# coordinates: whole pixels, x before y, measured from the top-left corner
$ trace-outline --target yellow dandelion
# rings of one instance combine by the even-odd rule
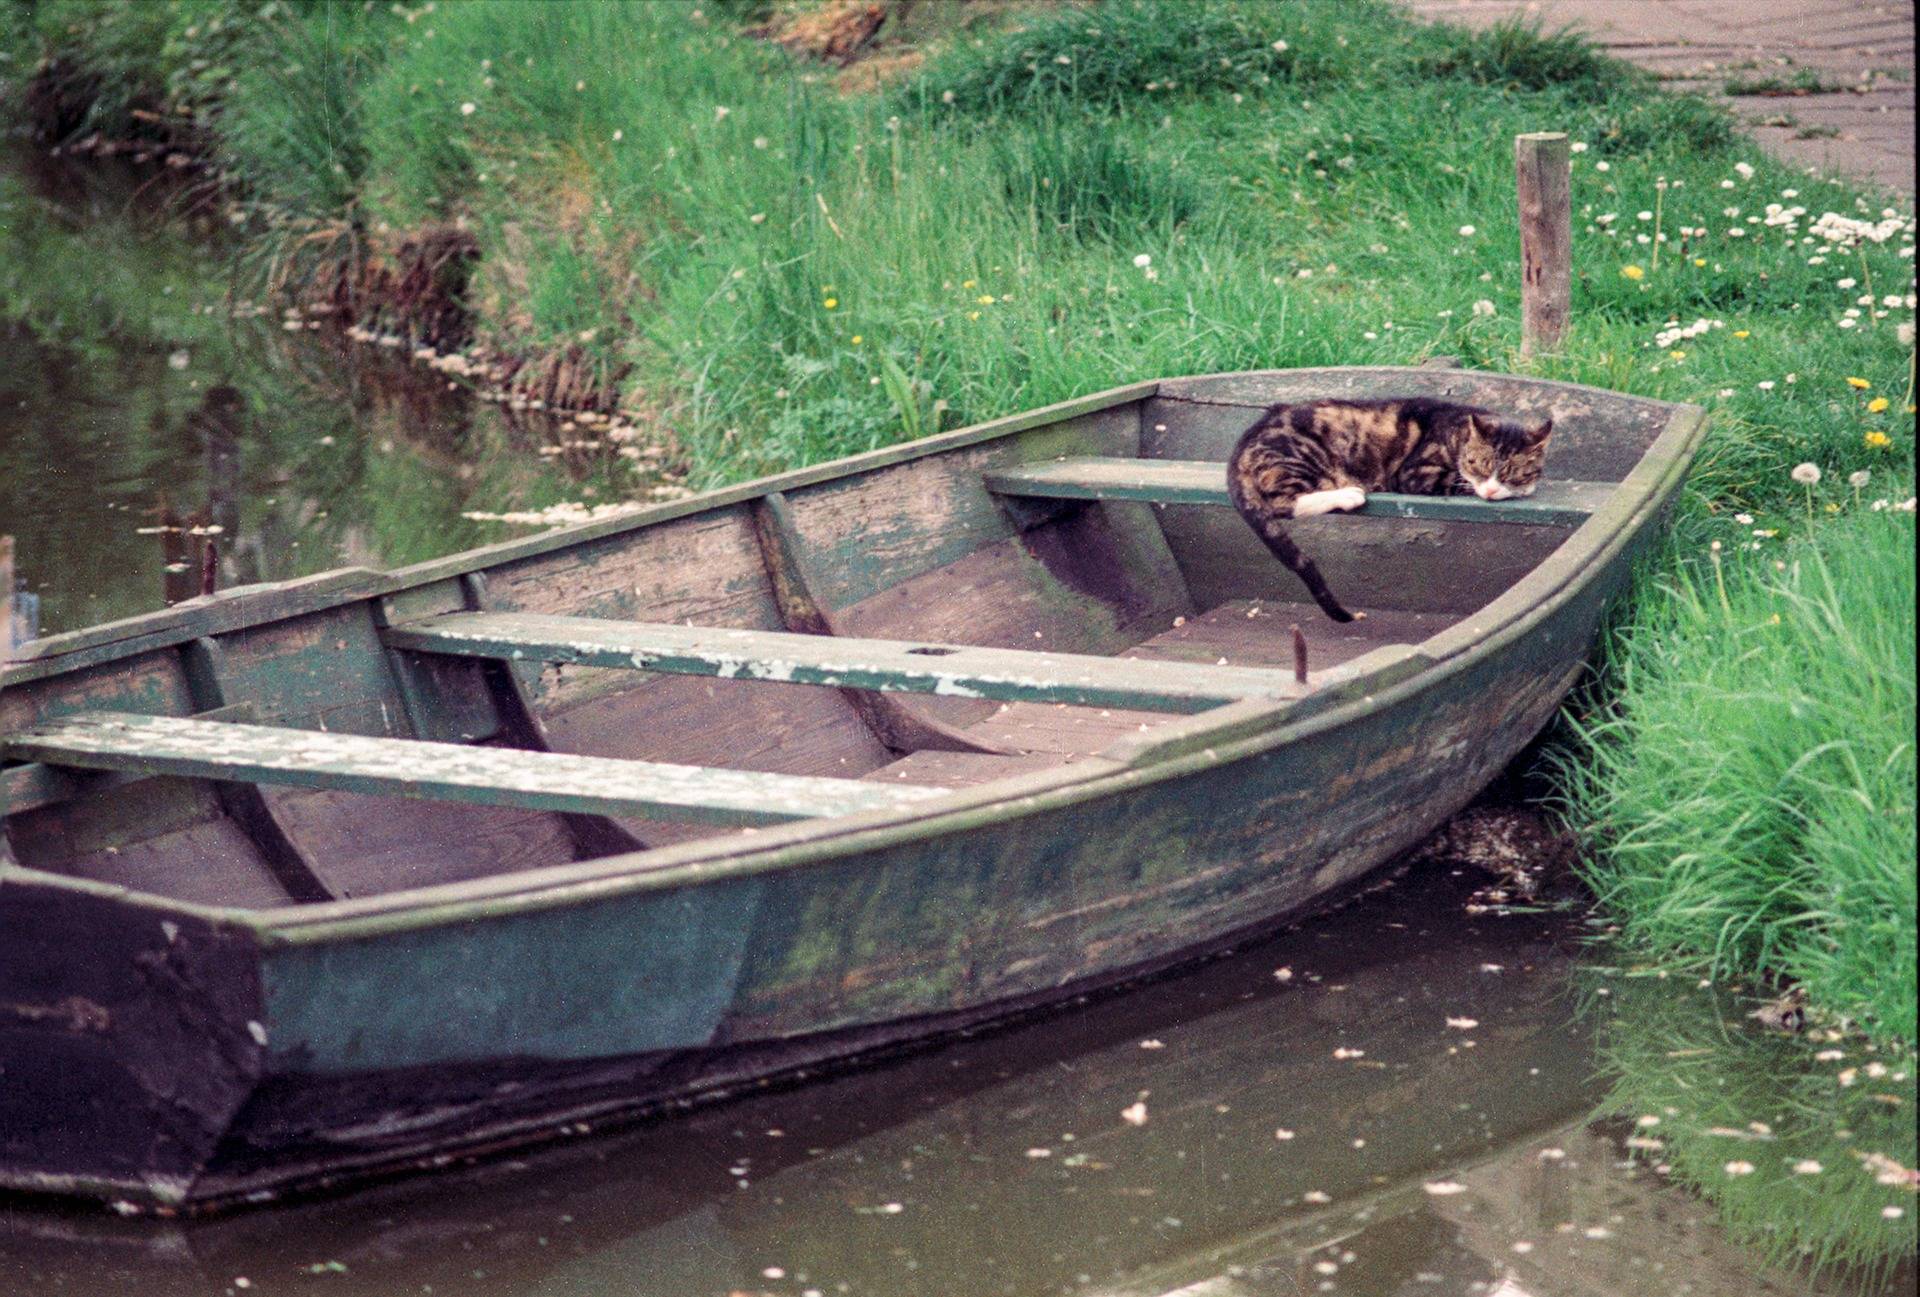
[[[1630,280],[1638,281],[1644,277],[1646,272],[1640,265],[1630,264],[1622,267],[1620,272],[1622,276]]]
[[[1877,430],[1866,432],[1863,438],[1864,444],[1870,448],[1881,449],[1891,445],[1891,438],[1884,432]]]
[[[1864,390],[1870,388],[1870,382],[1862,378],[1850,376],[1845,379],[1848,385],[1857,390]]]
[[[1876,397],[1869,402],[1867,408],[1870,413],[1880,413],[1888,409],[1891,403],[1886,397]]]
[[[963,289],[973,289],[976,285],[976,281],[973,279],[968,279],[963,281],[962,286]]]
[[[1692,264],[1696,267],[1703,267],[1707,264],[1706,259],[1697,257],[1692,260]]]
[[[994,303],[995,299],[991,294],[983,294],[976,299],[978,304],[983,305],[990,305]]]
[[[856,334],[851,337],[850,341],[851,345],[858,346],[862,344],[863,340],[863,335]]]
[[[828,297],[823,300],[823,307],[827,310],[832,310],[837,308],[838,304],[837,298],[832,297]]]
[[[1744,339],[1751,336],[1750,331],[1742,329],[1733,331],[1732,336],[1739,339]]]
[[[977,320],[981,318],[981,312],[977,310],[974,310],[967,313],[967,318],[970,320]]]
[[[1670,358],[1676,361],[1684,360],[1687,354],[1686,350],[1676,349],[1669,352]]]
[[[1769,619],[1770,624],[1775,625],[1779,625],[1783,622],[1781,616],[1776,612],[1771,615]]]

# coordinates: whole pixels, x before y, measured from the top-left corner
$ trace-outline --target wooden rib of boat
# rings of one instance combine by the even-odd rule
[[[30,642],[0,683],[0,1187],[207,1206],[404,1166],[704,1096],[1002,1017],[1212,950],[1316,903],[1422,840],[1542,729],[1580,669],[1602,614],[1678,488],[1703,427],[1699,410],[1583,387],[1462,370],[1322,368],[1149,382],[723,491],[387,572],[354,569],[192,601],[165,612]],[[1556,419],[1547,484],[1523,501],[1375,496],[1361,513],[1300,522],[1294,535],[1364,622],[1328,623],[1225,503],[1224,455],[1261,408],[1278,399],[1432,395]],[[1295,624],[1306,640],[1307,678],[1295,673]]]

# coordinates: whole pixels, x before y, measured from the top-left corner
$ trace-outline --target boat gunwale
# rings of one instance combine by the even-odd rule
[[[1389,663],[1335,680],[1338,697],[1237,703],[1187,717],[1073,765],[988,781],[901,810],[810,820],[729,836],[349,900],[258,908],[207,905],[8,863],[0,873],[245,929],[265,948],[351,940],[743,877],[959,831],[1008,813],[1039,813],[1234,761],[1344,725],[1359,711],[1388,705],[1502,649],[1586,586],[1665,503],[1690,465],[1705,425],[1704,409],[1581,385],[1487,371],[1447,371],[1476,374],[1538,387],[1605,394],[1668,412],[1659,432],[1601,507],[1567,535],[1551,554],[1482,609],[1396,657],[1425,659],[1410,674]],[[373,597],[747,500],[773,491],[847,477],[1151,397],[1174,383],[1351,372],[1434,374],[1409,367],[1350,366],[1240,371],[1128,385],[937,436],[761,479],[605,521],[559,529],[394,570],[341,569],[271,588],[308,583],[320,598],[292,612],[280,606],[249,619],[246,592],[238,591],[221,628],[156,626],[111,642],[92,641],[0,671],[1,685],[70,669],[74,655],[104,648],[103,662],[202,636]],[[211,605],[129,619],[135,623],[180,623]],[[1366,692],[1367,681],[1384,676],[1378,692]]]

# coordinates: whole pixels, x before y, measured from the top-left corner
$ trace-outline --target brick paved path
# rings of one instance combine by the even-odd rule
[[[1677,86],[1724,95],[1727,88],[1750,90],[1763,80],[1817,82],[1820,92],[1792,95],[1737,93],[1727,97],[1755,137],[1778,156],[1832,173],[1877,183],[1913,197],[1915,182],[1915,18],[1911,4],[1892,0],[1404,0],[1423,18],[1483,26],[1514,14],[1538,18],[1548,31],[1569,25],[1583,29],[1612,54],[1652,71]]]

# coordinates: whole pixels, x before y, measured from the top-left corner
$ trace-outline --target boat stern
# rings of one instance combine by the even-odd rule
[[[197,1179],[260,1077],[266,1050],[257,948],[248,930],[193,914],[137,903],[121,889],[50,878],[12,866],[0,866],[0,1189],[89,1196],[147,1206],[177,1205],[192,1199]]]

